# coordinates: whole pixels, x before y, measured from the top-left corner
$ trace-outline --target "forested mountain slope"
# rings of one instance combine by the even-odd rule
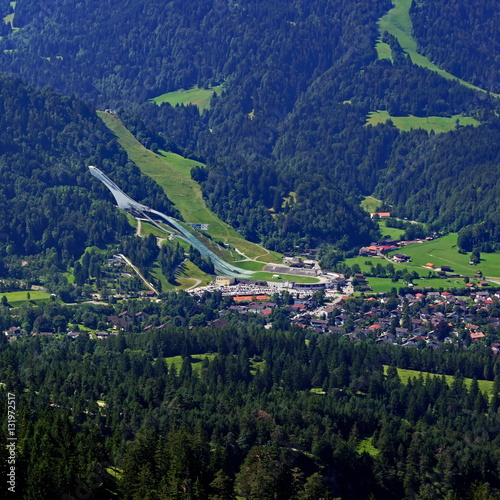
[[[385,109],[392,116],[415,115],[419,117],[469,115],[486,124],[473,132],[458,131],[454,138],[466,133],[487,143],[496,140],[493,125],[498,102],[484,93],[476,92],[426,69],[412,65],[394,37],[386,36],[393,60],[378,60],[375,46],[379,33],[376,21],[393,6],[388,0],[319,0],[298,2],[250,0],[238,3],[200,0],[164,2],[139,0],[125,6],[115,0],[82,3],[72,0],[59,5],[21,0],[15,6],[14,25],[17,29],[0,40],[0,64],[7,71],[38,85],[51,85],[69,95],[75,94],[100,106],[116,107],[150,144],[163,142],[180,153],[203,160],[208,167],[196,174],[209,207],[246,237],[279,251],[328,243],[347,250],[376,238],[376,227],[359,207],[361,196],[386,192],[395,214],[405,215],[414,195],[405,187],[406,198],[398,194],[398,178],[407,178],[407,150],[420,143],[422,179],[433,178],[433,199],[444,199],[448,189],[454,192],[446,218],[430,208],[419,213],[419,219],[445,231],[483,220],[492,207],[485,203],[474,204],[474,216],[450,220],[450,214],[459,213],[467,188],[455,173],[444,179],[440,163],[451,161],[448,169],[454,170],[452,140],[439,139],[441,157],[431,152],[434,139],[416,131],[404,134],[390,126],[364,127],[368,112]],[[147,98],[195,85],[206,87],[222,83],[223,90],[202,114],[194,105],[178,107],[148,103]],[[452,41],[454,31],[446,19],[441,25],[447,32],[448,60],[458,60]],[[486,42],[492,26],[476,24],[475,39]],[[482,177],[483,165],[480,154],[468,175]],[[495,197],[490,182],[482,186],[484,200]],[[484,67],[494,60],[495,45],[480,65]],[[477,9],[487,11],[489,0],[480,0]],[[6,15],[12,7],[4,5]]]
[[[438,227],[447,227],[451,230],[457,230],[467,225],[480,222],[498,212],[498,201],[500,197],[500,178],[498,174],[500,162],[500,120],[496,119],[478,129],[468,127],[443,134],[428,137],[424,132],[406,141],[401,140],[388,162],[388,166],[385,176],[386,182],[378,187],[378,192],[381,197],[401,208],[401,214],[409,218],[432,222]],[[404,170],[400,167],[404,161]],[[406,147],[401,149],[404,142]]]
[[[124,215],[117,213],[109,191],[91,176],[87,168],[89,164],[97,165],[113,178],[131,197],[170,213],[174,213],[171,204],[159,187],[149,179],[141,175],[136,166],[131,163],[91,107],[74,98],[63,97],[48,88],[38,91],[24,85],[18,80],[1,76],[0,84],[0,262],[16,262],[18,258],[39,259],[41,267],[54,265],[61,270],[81,256],[86,246],[100,246],[113,242],[132,231]],[[17,277],[17,266],[8,266],[3,271]]]
[[[445,0],[424,0],[413,2],[410,9],[410,14],[413,26],[413,32],[420,50],[437,64],[453,74],[486,90],[496,93],[500,92],[500,39],[498,35],[500,23],[500,6],[496,0],[482,0],[478,2],[470,2],[466,0],[456,0],[452,2]]]

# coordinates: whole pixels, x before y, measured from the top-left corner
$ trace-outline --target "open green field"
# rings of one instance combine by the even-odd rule
[[[187,259],[181,267],[176,275],[176,281],[181,285],[176,289],[186,289],[197,286],[205,286],[214,280],[213,276],[209,275],[205,273],[196,266],[190,261]]]
[[[417,43],[412,34],[412,24],[409,13],[412,0],[392,0],[394,8],[388,11],[379,21],[379,29],[381,36],[385,31],[396,37],[400,45],[410,57],[413,63],[417,65],[428,69],[437,73],[443,77],[450,80],[455,80],[468,87],[482,92],[486,91],[469,83],[451,74],[435,65],[426,57],[417,52]],[[376,47],[379,59],[388,58],[388,46],[386,47],[379,42]],[[498,98],[498,94],[491,94]]]
[[[182,89],[164,94],[149,100],[159,105],[166,102],[173,106],[177,105],[192,104],[196,105],[200,109],[207,109],[210,105],[210,101],[214,92],[219,95],[222,89],[222,85],[217,86],[206,89],[200,88],[196,86],[188,90]]]
[[[484,276],[494,278],[500,278],[500,253],[481,253],[481,262],[477,265],[469,265],[470,254],[460,254],[456,245],[457,239],[457,233],[451,233],[443,237],[431,241],[407,246],[397,251],[404,253],[412,258],[412,262],[405,264],[410,267],[423,266],[427,263],[434,263],[436,268],[442,265],[449,266],[458,274],[472,276],[477,270],[481,270]]]
[[[466,286],[463,279],[454,277],[440,278],[429,278],[429,273],[436,275],[434,271],[425,265],[432,262],[437,269],[443,265],[451,267],[454,273],[476,278],[475,272],[480,269],[486,278],[500,279],[500,253],[481,253],[481,263],[473,266],[468,265],[470,254],[460,254],[456,245],[457,233],[451,233],[443,237],[430,241],[406,246],[392,252],[388,256],[392,255],[397,252],[411,256],[412,262],[400,263],[391,262],[396,270],[406,268],[410,271],[415,271],[421,278],[413,282],[416,287],[430,287],[447,289]],[[346,259],[345,264],[351,267],[355,264],[359,265],[361,273],[367,273],[371,266],[375,266],[379,263],[384,266],[390,264],[388,260],[375,257],[357,257]],[[390,278],[366,278],[374,293],[390,291],[392,287],[399,288],[406,285],[400,282],[395,284]]]
[[[13,307],[18,307],[32,303],[41,303],[49,301],[51,298],[51,293],[35,290],[28,290],[26,291],[20,291],[12,292],[0,293],[0,298],[4,296],[6,297],[9,304]],[[28,293],[30,294],[30,298],[28,301],[27,294]]]
[[[377,220],[380,230],[382,236],[389,236],[393,239],[396,240],[400,240],[402,235],[404,234],[404,230],[396,228],[391,227],[387,227],[384,220],[382,219]]]
[[[349,259],[345,259],[344,263],[351,267],[355,264],[358,264],[362,273],[368,272],[373,264],[374,268],[378,264],[385,266],[392,262],[396,270],[406,267],[411,271],[415,271],[419,276],[424,277],[428,277],[430,271],[437,276],[437,274],[429,269],[418,266],[412,266],[412,263],[405,263],[399,264],[382,258],[376,257],[371,257],[357,256]],[[403,253],[407,253],[405,251],[400,249],[399,251]]]
[[[176,154],[168,152],[163,152],[156,154],[142,146],[126,128],[117,116],[102,112],[98,112],[98,114],[111,131],[117,136],[119,142],[143,173],[154,179],[164,190],[168,197],[179,211],[186,222],[193,222],[209,224],[208,234],[215,240],[221,240],[233,247],[235,247],[247,257],[265,262],[280,262],[280,254],[273,253],[256,244],[247,241],[236,231],[220,219],[208,209],[202,196],[201,188],[198,183],[191,178],[190,171],[193,166],[202,164],[195,161],[184,158]]]
[[[377,54],[378,59],[382,60],[383,59],[387,59],[393,62],[392,50],[391,49],[390,45],[386,43],[381,41],[381,37],[380,36],[376,43],[375,47]]]
[[[161,230],[157,227],[149,223],[142,221],[141,220],[140,229],[141,227],[140,235],[141,237],[145,237],[151,234],[159,238],[167,238],[168,236],[165,232]],[[135,218],[136,224],[137,226],[137,221]]]
[[[462,279],[432,278],[421,278],[413,281],[414,286],[423,288],[428,287],[432,287],[435,289],[443,288],[445,290],[453,288],[462,288],[466,285]],[[394,287],[399,291],[400,288],[409,286],[403,281],[394,282],[389,278],[368,277],[367,280],[374,293],[388,292]]]
[[[408,116],[392,116],[386,111],[369,112],[367,119],[366,125],[377,125],[391,120],[395,127],[403,131],[409,131],[413,129],[422,129],[428,132],[433,131],[436,133],[444,133],[455,129],[457,125],[464,126],[470,125],[475,126],[479,126],[480,122],[471,117],[460,115],[454,115],[450,117],[431,116],[427,117],[417,117],[412,115]]]
[[[427,372],[423,372],[415,370],[397,368],[398,374],[403,384],[407,384],[410,378],[418,378],[421,374],[425,377],[428,375],[432,377],[441,377],[441,375]],[[485,396],[490,396],[494,385],[493,381],[482,380],[478,380],[479,389]],[[450,375],[444,375],[446,381],[449,386],[453,383],[454,377]],[[469,388],[473,380],[474,379],[469,378],[465,378],[465,385]],[[388,365],[384,365],[384,374],[387,374]]]

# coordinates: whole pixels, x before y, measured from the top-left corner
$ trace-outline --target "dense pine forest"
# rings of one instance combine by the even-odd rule
[[[498,26],[500,22],[500,11],[494,1],[483,1],[473,4],[466,2],[448,2],[443,0],[429,1],[412,2],[410,13],[413,24],[414,33],[422,52],[453,74],[491,92],[500,93],[500,71],[499,67],[500,47],[500,41],[498,37]]]
[[[108,189],[90,175],[87,165],[97,164],[114,176],[115,180],[137,199],[172,214],[177,214],[160,188],[148,178],[141,175],[136,166],[129,161],[112,136],[97,117],[93,109],[77,99],[64,97],[47,88],[39,91],[24,85],[18,80],[0,77],[0,126],[2,131],[0,137],[0,232],[0,275],[13,278],[38,279],[45,274],[54,275],[54,271],[64,272],[81,256],[86,247],[118,243],[120,238],[133,232],[123,213],[118,213]],[[20,267],[21,258],[25,259],[25,268]]]
[[[487,350],[438,352],[376,347],[328,336],[306,338],[302,331],[268,333],[254,328],[214,330],[170,328],[160,332],[122,335],[96,342],[83,335],[76,339],[21,341],[2,347],[0,377],[18,396],[18,496],[23,499],[78,498],[85,490],[87,498],[172,498],[215,499],[240,497],[257,499],[380,498],[497,498],[498,476],[499,385],[496,366]],[[420,377],[403,384],[396,367],[422,368],[445,365],[457,374],[450,385],[441,377]],[[463,376],[482,376],[487,368],[495,379],[494,393],[488,398],[478,388],[476,377],[467,390]],[[198,371],[193,371],[192,357],[207,352]],[[180,368],[167,364],[164,357],[183,356]],[[2,459],[3,477],[7,461]],[[390,365],[384,376],[383,365]]]

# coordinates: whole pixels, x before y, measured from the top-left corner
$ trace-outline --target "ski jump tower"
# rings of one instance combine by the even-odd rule
[[[137,202],[128,196],[112,181],[101,171],[96,166],[89,166],[90,173],[104,184],[110,190],[114,197],[119,208],[130,212],[134,215],[140,214],[146,217],[148,213],[154,216],[159,217],[180,233],[179,237],[197,249],[203,257],[209,258],[212,262],[217,273],[222,275],[236,277],[248,277],[254,273],[237,267],[227,263],[208,248],[192,233],[185,228],[179,221],[158,211],[152,209]]]

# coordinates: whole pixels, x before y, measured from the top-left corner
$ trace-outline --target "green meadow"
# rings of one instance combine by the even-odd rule
[[[213,93],[220,94],[222,89],[222,85],[217,86],[206,89],[200,88],[196,86],[188,90],[182,89],[176,91],[163,94],[149,100],[159,105],[163,103],[168,103],[173,106],[177,105],[194,104],[200,109],[207,109],[210,105],[210,101],[213,95]]]
[[[51,294],[46,292],[35,290],[29,290],[27,291],[20,291],[12,292],[0,293],[0,297],[1,299],[4,295],[7,299],[9,305],[13,307],[18,307],[32,303],[41,303],[49,301],[51,298]],[[29,292],[30,298],[28,299],[28,294]]]
[[[176,281],[181,285],[176,289],[186,289],[197,286],[205,286],[214,280],[213,276],[209,275],[205,273],[196,266],[190,261],[187,259],[181,267],[176,275]]]
[[[205,204],[199,184],[191,178],[190,172],[192,167],[202,164],[193,160],[187,159],[174,153],[162,151],[156,154],[142,146],[126,128],[117,116],[102,112],[97,113],[111,131],[116,135],[119,142],[143,173],[154,179],[163,189],[168,197],[174,204],[186,222],[192,222],[209,224],[209,229],[205,232],[215,240],[220,240],[239,250],[246,257],[264,262],[275,262],[280,260],[279,254],[271,252],[256,244],[247,241],[236,231],[217,217]]]
[[[443,375],[407,369],[397,368],[398,374],[400,378],[402,383],[406,385],[411,378],[418,378],[422,375],[424,378],[428,375],[431,377],[440,377]],[[494,383],[493,381],[482,380],[478,380],[479,389],[484,395],[489,396],[491,395],[493,389]],[[446,381],[449,386],[451,386],[454,380],[454,376],[448,375],[444,375]],[[468,378],[464,379],[466,387],[469,388],[473,380],[474,379]],[[384,369],[384,374],[387,374],[388,365],[383,365]]]
[[[404,234],[404,230],[396,228],[391,227],[387,227],[384,220],[382,219],[377,220],[382,237],[388,236],[392,239],[396,240],[400,240],[402,235]]]
[[[261,271],[265,268],[265,264],[259,262],[253,261],[235,261],[234,264],[235,265],[242,269],[253,271]]]
[[[413,281],[414,286],[423,288],[427,287],[431,287],[435,289],[439,289],[441,288],[445,290],[453,288],[462,288],[466,285],[462,279],[428,278],[421,278]],[[374,293],[378,293],[390,291],[393,287],[398,290],[401,288],[409,286],[403,281],[393,282],[390,278],[367,277],[368,284],[372,289]]]
[[[468,87],[482,92],[486,91],[469,83],[451,74],[435,65],[426,57],[418,53],[416,40],[412,37],[412,24],[409,13],[412,0],[392,0],[394,7],[385,14],[379,21],[379,29],[381,36],[385,31],[396,37],[400,45],[409,56],[414,64],[428,69],[437,73],[444,78],[451,80],[455,80]],[[392,59],[389,46],[379,41],[376,46],[379,59],[388,58]],[[497,97],[499,94],[491,94]]]
[[[455,273],[463,275],[472,276],[477,270],[481,270],[484,276],[494,278],[500,278],[500,253],[481,253],[481,260],[480,264],[474,265],[469,265],[470,254],[459,254],[457,244],[457,233],[451,233],[447,235],[431,241],[410,245],[403,248],[398,251],[412,257],[412,262],[405,265],[411,267],[424,266],[428,263],[433,263],[436,268],[443,265],[451,267]]]
[[[397,129],[404,131],[409,131],[413,129],[422,129],[428,132],[433,131],[436,133],[444,133],[456,129],[457,125],[462,126],[472,125],[473,126],[479,126],[480,122],[471,117],[460,115],[454,115],[450,117],[431,116],[425,117],[417,117],[412,115],[408,116],[392,116],[386,111],[369,112],[365,125],[374,125],[385,123],[390,120]]]
[[[465,284],[464,279],[457,277],[437,277],[437,273],[425,264],[432,263],[436,269],[442,266],[448,266],[453,270],[453,274],[470,277],[472,284],[482,279],[475,275],[476,271],[480,270],[486,278],[500,279],[500,253],[481,253],[481,263],[476,265],[469,265],[470,254],[459,254],[457,244],[457,233],[451,233],[445,236],[431,241],[409,245],[398,249],[388,254],[389,259],[396,252],[402,253],[411,257],[412,262],[398,263],[377,257],[365,257],[359,256],[344,260],[345,264],[351,267],[355,264],[359,265],[361,273],[368,273],[371,267],[375,267],[379,264],[385,266],[391,262],[396,270],[405,268],[418,274],[421,278],[413,281],[415,287],[432,287],[438,289],[463,288]],[[394,287],[398,289],[407,285],[401,282],[394,282],[389,278],[367,277],[368,283],[374,293],[389,291]]]

